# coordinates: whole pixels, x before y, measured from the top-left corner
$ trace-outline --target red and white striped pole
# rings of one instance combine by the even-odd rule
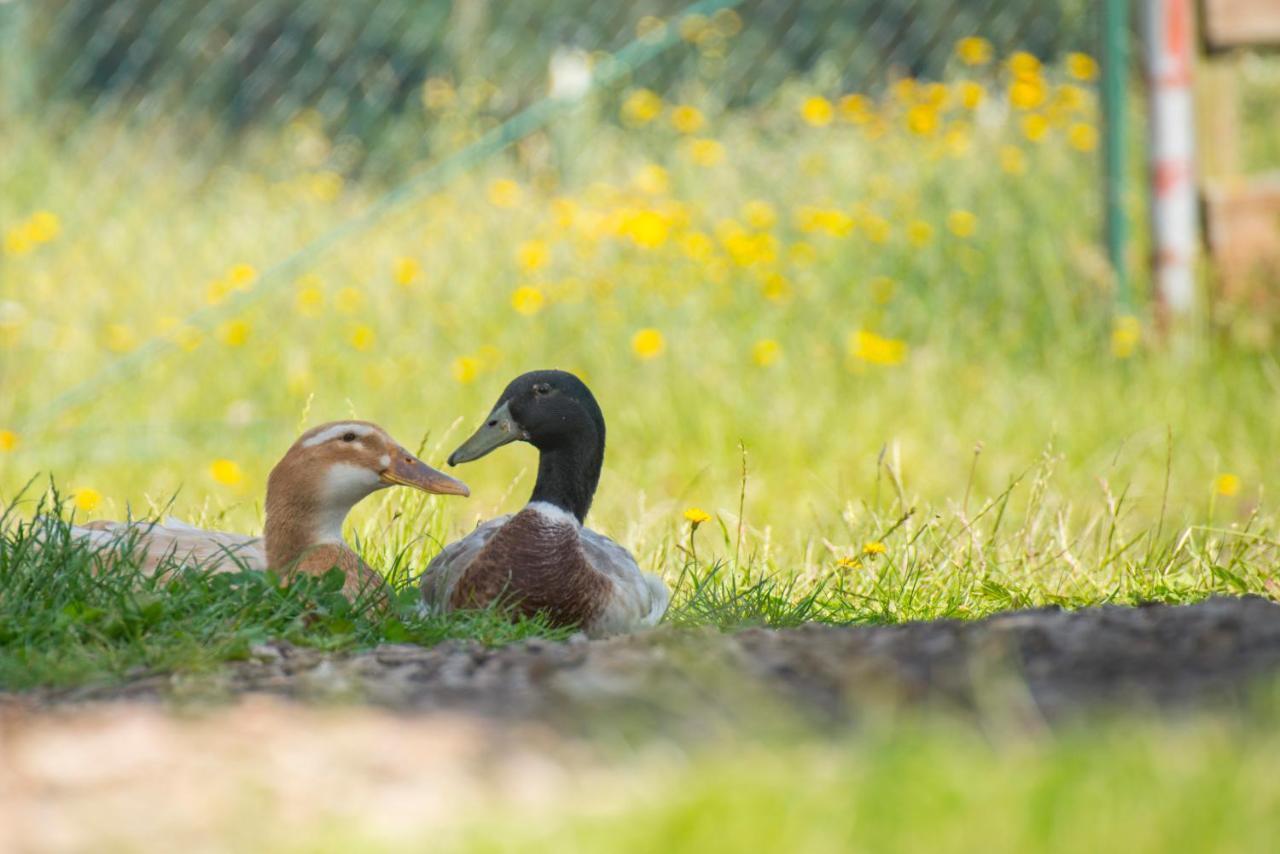
[[[1195,263],[1198,245],[1196,189],[1193,163],[1194,145],[1194,125],[1192,79],[1194,41],[1193,28],[1193,0],[1146,0],[1148,26],[1148,66],[1150,101],[1149,155],[1152,207],[1152,236],[1156,296],[1163,311],[1174,316],[1191,312],[1195,299]]]

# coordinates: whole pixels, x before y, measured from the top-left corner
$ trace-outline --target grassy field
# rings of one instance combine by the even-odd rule
[[[820,79],[797,80],[761,106],[727,110],[703,84],[666,95],[630,88],[595,99],[501,155],[416,197],[361,232],[332,235],[389,189],[360,175],[352,140],[327,138],[316,115],[230,141],[202,121],[63,107],[10,124],[3,145],[4,292],[0,301],[0,490],[11,500],[0,603],[32,624],[80,623],[78,607],[115,613],[111,583],[21,597],[52,569],[23,556],[16,521],[29,517],[50,478],[78,519],[159,513],[242,531],[259,530],[266,472],[303,426],[350,415],[376,420],[437,464],[483,416],[509,377],[551,365],[580,372],[598,394],[609,422],[610,445],[592,522],[680,587],[672,622],[726,625],[974,617],[1025,605],[1196,599],[1212,592],[1276,594],[1277,516],[1263,495],[1280,474],[1272,421],[1280,378],[1267,319],[1245,314],[1159,342],[1137,308],[1114,309],[1113,286],[1099,247],[1096,62],[1076,54],[1049,68],[1025,53],[996,58],[982,41],[962,41],[944,84],[900,79],[875,96],[829,90]],[[440,502],[394,492],[357,510],[351,530],[372,564],[406,576],[478,520],[519,505],[531,487],[532,451],[517,447],[460,470],[476,497]],[[459,146],[476,137],[472,89],[437,80],[424,87],[423,107]],[[203,601],[165,597],[161,609],[208,613]],[[275,611],[247,620],[258,634],[280,630]],[[192,644],[189,653],[240,648],[234,631],[225,645]],[[346,639],[373,642],[383,629],[363,625]],[[180,661],[148,650],[143,663]]]

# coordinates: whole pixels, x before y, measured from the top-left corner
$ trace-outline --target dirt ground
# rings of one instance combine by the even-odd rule
[[[845,731],[865,716],[921,705],[965,716],[1050,726],[1081,711],[1138,705],[1165,710],[1240,704],[1259,680],[1280,673],[1280,605],[1258,598],[1217,598],[1192,606],[1105,607],[1070,613],[1052,610],[1014,612],[975,623],[939,622],[887,627],[807,627],[722,634],[665,630],[606,641],[533,642],[494,651],[463,643],[429,648],[390,645],[356,655],[332,656],[285,645],[269,645],[215,677],[143,676],[123,685],[0,697],[0,852],[129,849],[252,850],[263,837],[236,839],[234,828],[269,825],[286,842],[297,829],[358,814],[388,834],[480,808],[498,785],[505,799],[528,807],[593,786],[593,798],[621,784],[601,780],[598,746],[605,742],[643,753],[645,745],[728,739],[804,728]]]

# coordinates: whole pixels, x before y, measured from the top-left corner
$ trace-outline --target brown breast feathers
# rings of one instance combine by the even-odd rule
[[[610,589],[610,582],[588,564],[580,544],[577,526],[549,518],[536,510],[526,509],[511,518],[489,541],[458,580],[450,598],[451,608],[482,608],[500,600],[518,613],[529,616],[544,611],[555,626],[576,626],[588,623],[602,612]]]

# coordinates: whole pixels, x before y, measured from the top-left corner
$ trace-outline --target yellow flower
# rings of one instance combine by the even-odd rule
[[[101,494],[95,489],[87,487],[82,487],[73,491],[72,495],[76,508],[84,512],[90,512],[96,508],[100,503],[102,498]]]
[[[128,324],[108,324],[105,331],[105,346],[113,352],[124,353],[131,351],[137,346],[137,338],[133,329]]]
[[[944,142],[947,150],[952,156],[961,157],[968,153],[971,148],[970,127],[965,122],[958,122],[946,129],[944,137]]]
[[[993,54],[991,43],[982,37],[971,36],[959,40],[956,44],[955,51],[960,60],[967,65],[974,66],[983,65],[990,62]]]
[[[933,227],[927,222],[916,220],[911,223],[907,229],[907,235],[909,242],[918,247],[926,246],[932,239],[933,235]]]
[[[690,158],[696,165],[709,167],[716,165],[724,160],[725,154],[724,147],[719,141],[708,138],[697,138],[690,141],[687,151]]]
[[[349,342],[354,349],[361,352],[367,351],[373,344],[375,340],[375,334],[372,328],[366,325],[361,324],[352,328],[349,337]]]
[[[550,248],[546,242],[542,240],[533,239],[522,242],[517,249],[516,255],[519,266],[526,272],[535,272],[545,267],[549,263],[551,255]]]
[[[1022,130],[1025,137],[1030,141],[1035,142],[1039,142],[1043,140],[1051,127],[1046,117],[1038,113],[1031,113],[1023,117],[1022,124]]]
[[[4,254],[11,257],[20,257],[29,253],[34,248],[34,244],[29,238],[25,226],[6,230],[4,240]]]
[[[1241,485],[1240,479],[1237,475],[1228,473],[1218,475],[1214,482],[1214,490],[1218,495],[1226,497],[1231,497],[1237,494]]]
[[[660,114],[663,104],[661,98],[655,93],[648,89],[642,88],[630,91],[623,101],[621,111],[622,119],[627,124],[633,126],[641,126],[650,122]]]
[[[670,117],[670,123],[677,131],[683,134],[693,134],[700,130],[705,124],[704,116],[697,108],[690,105],[679,105],[672,110]]]
[[[877,365],[888,366],[900,364],[906,358],[907,346],[904,341],[882,337],[866,330],[857,330],[848,337],[847,348],[849,355],[857,360]]]
[[[792,290],[791,283],[787,277],[777,272],[772,272],[765,277],[763,284],[763,296],[772,302],[778,303],[786,301],[790,297]]]
[[[1013,145],[1006,145],[1001,147],[999,154],[1001,168],[1007,173],[1014,175],[1023,175],[1026,171],[1027,167],[1025,155],[1021,148]]]
[[[335,307],[341,312],[345,314],[352,314],[358,311],[363,305],[365,299],[364,295],[359,289],[352,287],[347,287],[340,290],[335,297]]]
[[[1076,123],[1071,125],[1068,131],[1068,140],[1071,146],[1082,152],[1089,152],[1096,149],[1098,142],[1098,134],[1096,128],[1086,123]]]
[[[1084,109],[1089,101],[1089,93],[1084,89],[1074,84],[1065,84],[1057,88],[1055,95],[1055,104],[1063,110],[1076,111]]]
[[[861,568],[863,564],[860,559],[852,557],[842,557],[836,561],[837,568],[848,570],[853,569]]]
[[[813,96],[806,99],[801,106],[801,116],[806,123],[815,127],[824,127],[830,124],[834,117],[834,108],[828,99],[818,96]]]
[[[871,118],[871,102],[866,96],[854,93],[842,97],[839,102],[839,110],[842,117],[847,121],[857,124],[863,124]]]
[[[513,309],[522,315],[531,316],[536,314],[543,308],[545,301],[544,294],[539,288],[527,285],[519,287],[513,292],[511,302]]]
[[[660,212],[652,210],[639,210],[628,215],[624,218],[621,228],[622,232],[637,246],[647,249],[654,249],[662,245],[667,240],[670,228],[668,221]]]
[[[225,486],[238,486],[243,482],[244,478],[241,467],[234,461],[227,459],[216,459],[210,464],[209,475],[216,482]]]
[[[766,367],[776,362],[781,355],[782,349],[778,341],[771,339],[762,339],[755,342],[752,348],[752,359],[757,366]]]
[[[817,260],[817,250],[812,244],[804,241],[798,241],[790,246],[787,252],[787,258],[791,264],[802,267],[813,265]]]
[[[1024,51],[1017,51],[1008,58],[1007,65],[1011,73],[1016,77],[1032,77],[1039,73],[1041,66],[1040,61],[1033,55]]]
[[[683,236],[680,241],[680,245],[686,256],[695,261],[706,261],[714,254],[714,243],[708,235],[700,231],[691,231]]]
[[[421,264],[413,257],[404,256],[396,259],[393,264],[393,279],[398,285],[409,286],[419,279],[422,273]]]
[[[862,224],[863,232],[872,243],[881,244],[886,243],[892,235],[892,229],[889,221],[879,215],[871,214],[865,218]]]
[[[1081,81],[1092,81],[1098,76],[1099,70],[1097,61],[1091,56],[1082,53],[1072,52],[1066,57],[1066,65],[1069,75]]]
[[[690,507],[684,511],[683,517],[691,523],[695,528],[701,524],[711,519],[711,515],[699,508],[695,507]]]
[[[1009,89],[1009,99],[1011,104],[1019,110],[1032,110],[1044,104],[1048,95],[1048,88],[1043,79],[1036,77],[1017,78]]]
[[[643,360],[651,360],[661,355],[665,348],[665,338],[659,330],[652,328],[644,328],[637,331],[632,337],[631,344],[633,351],[637,357]]]
[[[1111,353],[1117,358],[1123,359],[1131,357],[1136,351],[1141,340],[1141,325],[1139,319],[1131,315],[1119,315],[1114,320],[1111,335]]]
[[[659,165],[650,163],[642,167],[633,178],[633,185],[640,191],[649,195],[662,195],[668,193],[670,184],[669,176],[666,170]]]
[[[258,277],[258,272],[252,265],[242,263],[232,266],[227,275],[227,282],[233,290],[248,290]]]
[[[57,237],[61,229],[60,218],[55,214],[44,209],[33,214],[27,222],[26,235],[29,240],[34,243],[42,243],[51,241]]]
[[[0,431],[0,452],[10,452],[16,449],[20,442],[20,438],[16,432],[6,429]]]
[[[210,305],[217,305],[224,301],[233,289],[231,283],[223,279],[212,280],[207,286],[206,291],[206,302]]]
[[[523,193],[519,184],[509,179],[498,179],[491,182],[488,187],[488,198],[490,203],[496,207],[509,209],[517,206],[521,201]]]
[[[456,381],[462,384],[468,384],[474,381],[480,372],[481,365],[478,359],[467,356],[456,357],[451,366],[451,372]]]
[[[866,541],[862,548],[863,555],[878,555],[883,554],[887,551],[885,544],[879,541]]]
[[[776,209],[766,201],[756,199],[747,202],[742,208],[742,216],[751,227],[762,231],[771,228],[775,223],[777,218]]]
[[[318,285],[308,284],[297,291],[295,295],[295,307],[299,314],[310,317],[318,316],[322,311],[324,303],[324,292]]]
[[[218,330],[219,339],[228,347],[240,347],[248,340],[251,330],[250,324],[242,319],[236,319],[221,324]]]
[[[977,218],[973,213],[966,210],[953,210],[948,214],[947,223],[948,229],[957,236],[963,238],[968,238],[976,232],[977,224]]]
[[[937,131],[939,124],[939,114],[936,108],[927,104],[916,104],[909,109],[906,115],[907,127],[912,133],[922,136],[929,136]]]
[[[985,90],[982,85],[973,81],[965,80],[959,82],[956,87],[961,105],[966,109],[973,110],[977,108],[985,98]]]

